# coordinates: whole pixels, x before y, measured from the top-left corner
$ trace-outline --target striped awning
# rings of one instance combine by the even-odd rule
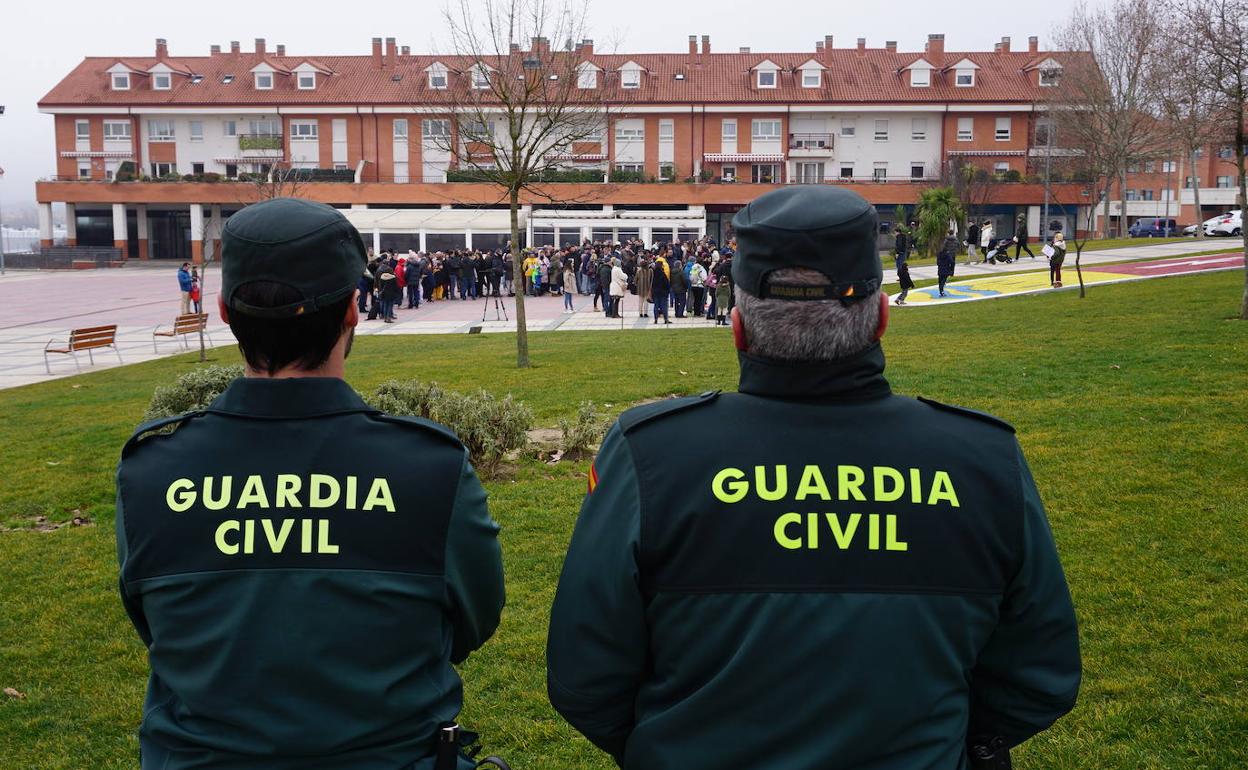
[[[257,156],[235,157],[217,157],[213,160],[219,163],[240,164],[257,164],[275,161],[280,161],[284,159],[284,155],[277,155],[273,156]]]
[[[581,162],[593,162],[606,160],[607,156],[604,154],[584,154],[558,153],[547,156],[551,159],[555,160]]]
[[[722,163],[726,162],[730,163],[771,162],[781,162],[785,159],[783,154],[745,153],[704,153],[704,161],[714,163]]]
[[[990,156],[1015,156],[1020,157],[1026,154],[1024,150],[948,150],[948,155],[969,156],[983,157]]]
[[[104,158],[131,159],[133,156],[133,152],[128,150],[119,150],[117,151],[61,151],[60,156],[66,158]]]

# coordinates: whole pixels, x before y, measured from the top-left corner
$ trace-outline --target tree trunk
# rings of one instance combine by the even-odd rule
[[[211,259],[214,255],[209,255],[209,259],[205,259],[200,274],[200,287],[201,309],[205,296],[207,269]],[[206,351],[204,325],[201,325],[198,332],[199,340],[199,360],[201,363],[206,362]]]
[[[1112,183],[1107,179],[1104,193],[1102,223],[1102,239],[1109,239],[1110,226],[1109,213],[1109,201],[1112,190]]]
[[[1200,196],[1199,191],[1200,187],[1199,183],[1196,179],[1196,166],[1195,149],[1192,149],[1190,155],[1191,167],[1193,171],[1193,181],[1194,204],[1196,215],[1196,228],[1195,235],[1196,239],[1200,240],[1205,238],[1203,227],[1203,215],[1201,211]],[[1182,180],[1182,168],[1180,168],[1180,180]],[[1180,196],[1180,211],[1181,209],[1181,194]]]
[[[517,352],[517,368],[526,368],[530,366],[525,305],[525,290],[528,285],[523,273],[523,251],[520,245],[519,222],[519,199],[518,190],[512,189],[509,195],[509,205],[511,236],[511,253],[513,277],[512,283],[515,296],[515,309]]]
[[[1236,145],[1237,163],[1239,175],[1238,182],[1238,202],[1241,215],[1241,240],[1243,249],[1245,268],[1244,289],[1241,301],[1240,320],[1248,320],[1248,234],[1243,231],[1242,221],[1246,201],[1248,201],[1248,191],[1246,191],[1245,168],[1245,137],[1244,122],[1245,114],[1243,99],[1236,101],[1235,115],[1236,125]]]
[[[1120,238],[1125,238],[1128,232],[1127,219],[1127,203],[1126,194],[1127,172],[1125,166],[1120,172],[1120,177],[1119,181],[1120,187],[1120,205],[1119,228],[1117,235]]]

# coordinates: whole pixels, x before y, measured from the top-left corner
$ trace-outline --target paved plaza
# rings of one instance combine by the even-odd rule
[[[132,263],[121,269],[76,271],[10,271],[0,278],[0,389],[74,375],[79,371],[71,355],[50,355],[51,375],[45,368],[43,350],[50,340],[64,341],[72,328],[117,324],[121,363],[134,363],[185,352],[182,342],[152,336],[158,326],[169,327],[179,310],[175,263]],[[357,335],[441,334],[514,332],[515,323],[514,299],[503,297],[497,310],[493,300],[447,300],[423,304],[418,310],[399,309],[397,324],[361,321]],[[608,319],[593,308],[592,297],[575,296],[576,313],[564,314],[561,296],[531,298],[525,303],[530,332],[638,329],[673,331],[714,325],[701,318],[672,319],[672,326],[654,325],[651,319],[638,317],[637,298],[625,296],[622,319]],[[958,265],[949,300],[964,300],[1041,290],[1047,281],[1047,265],[1043,257],[1005,265]],[[1192,241],[1180,243],[1145,245],[1090,253],[1083,258],[1085,267],[1130,260],[1160,260],[1234,244],[1230,241]],[[207,274],[204,307],[210,314],[209,345],[233,345],[229,330],[216,319],[218,269],[212,265]],[[1233,259],[1204,263],[1212,257],[1180,262],[1174,269],[1106,271],[1106,277],[1135,277],[1203,269],[1225,269],[1237,266]],[[85,353],[77,356],[83,372],[120,365],[112,350],[95,351],[93,366]],[[935,266],[921,266],[910,270],[916,280],[935,278]],[[916,305],[926,304],[932,291],[919,290],[910,296]],[[1072,254],[1067,260],[1067,287],[1075,284]],[[885,270],[885,283],[896,281],[894,272]],[[1023,273],[1012,279],[983,281]]]

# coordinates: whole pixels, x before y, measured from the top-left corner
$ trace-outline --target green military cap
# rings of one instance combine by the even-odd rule
[[[245,315],[276,319],[293,317],[317,311],[347,297],[356,288],[367,261],[365,245],[357,229],[337,210],[327,205],[297,198],[276,198],[248,206],[229,218],[222,232],[222,291],[227,307]],[[258,281],[279,283],[295,289],[302,297],[299,301],[279,307],[256,307],[243,302],[234,296],[239,286]]]
[[[775,299],[856,301],[878,290],[882,282],[882,268],[878,250],[878,218],[874,207],[853,191],[830,186],[796,185],[770,192],[758,197],[735,215],[732,222],[737,242],[737,252],[732,261],[733,282],[754,297]],[[768,273],[785,268],[808,268],[824,274],[832,283],[828,286],[787,285],[768,281]]]

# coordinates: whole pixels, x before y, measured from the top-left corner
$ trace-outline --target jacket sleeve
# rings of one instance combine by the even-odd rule
[[[1004,595],[998,626],[980,654],[972,676],[972,696],[969,735],[987,737],[1001,736],[1007,746],[1014,746],[1045,729],[1073,708],[1081,680],[1081,663],[1075,613],[1049,524],[1030,471],[1019,447],[1018,457],[1023,497],[1023,528],[1021,566]]]
[[[572,726],[621,764],[627,740],[634,727],[634,704],[647,666],[648,634],[645,622],[643,597],[639,586],[640,510],[637,475],[626,440],[617,424],[607,435],[590,475],[598,483],[585,498],[556,592],[547,645],[548,695],[553,706]]]
[[[451,662],[460,663],[489,639],[497,628],[505,601],[504,579],[500,545],[498,541],[499,526],[489,515],[486,493],[464,451],[465,455],[447,534],[445,572],[450,603],[453,634]]]
[[[152,640],[150,630],[142,610],[140,602],[134,597],[128,594],[126,587],[125,569],[128,556],[128,543],[125,527],[122,495],[120,485],[120,473],[118,473],[115,518],[115,528],[116,546],[119,568],[118,584],[120,596],[123,606],[145,646],[150,646]]]

